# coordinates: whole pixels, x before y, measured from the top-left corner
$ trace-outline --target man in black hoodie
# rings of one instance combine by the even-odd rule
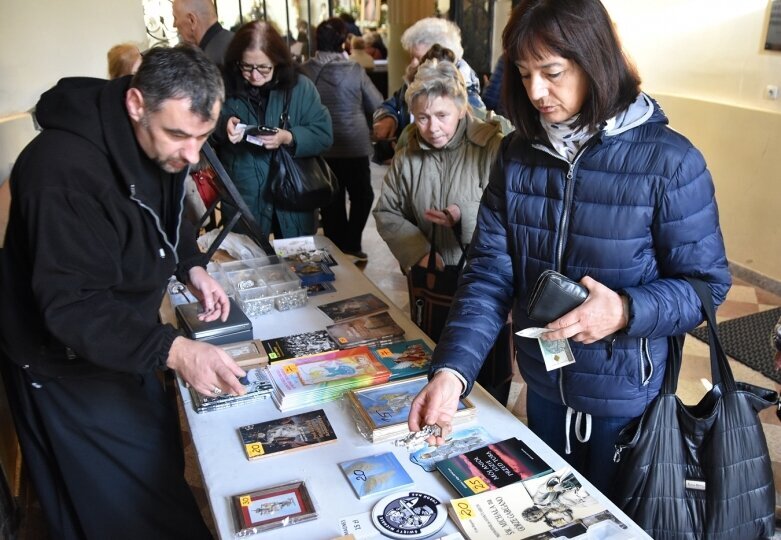
[[[177,424],[155,372],[171,368],[202,394],[243,393],[237,378],[245,373],[218,347],[185,339],[171,326],[158,323],[157,314],[169,277],[175,272],[201,301],[204,320],[227,319],[229,304],[223,289],[206,273],[193,231],[182,217],[183,180],[189,165],[198,162],[200,148],[215,126],[225,93],[218,69],[199,50],[188,46],[148,51],[136,75],[111,81],[85,78],[64,79],[40,98],[35,115],[43,130],[21,153],[11,174],[12,202],[4,249],[0,253],[0,364],[25,461],[54,538],[210,538],[183,476],[183,460]]]

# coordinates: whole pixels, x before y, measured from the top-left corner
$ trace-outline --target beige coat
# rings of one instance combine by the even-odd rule
[[[376,221],[378,231],[405,271],[429,252],[433,224],[423,218],[426,209],[442,209],[452,204],[458,205],[461,211],[461,244],[469,244],[476,225],[476,217],[483,191],[489,180],[490,169],[501,143],[502,131],[498,123],[484,122],[467,114],[460,123],[451,141],[441,149],[434,149],[421,138],[413,124],[403,147],[398,148],[384,180],[380,197],[373,213]],[[457,264],[461,256],[461,251],[452,232],[443,227],[437,227],[437,250],[448,265]]]

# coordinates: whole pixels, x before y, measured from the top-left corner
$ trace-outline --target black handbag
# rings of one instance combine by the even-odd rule
[[[428,262],[426,269],[418,265],[412,265],[407,274],[410,309],[410,316],[414,323],[434,341],[438,341],[445,324],[457,287],[459,277],[465,263],[465,251],[459,240],[462,253],[461,257],[457,265],[448,265],[442,270],[436,269],[436,224],[432,230],[432,236]]]
[[[531,294],[528,306],[528,314],[531,319],[546,324],[557,319],[582,304],[587,299],[589,291],[582,285],[553,270],[546,270],[539,276]]]
[[[711,367],[713,386],[697,405],[684,405],[675,394],[682,357],[682,337],[671,337],[663,388],[638,421],[627,426],[619,436],[614,459],[619,463],[614,500],[622,510],[656,540],[679,539],[746,539],[773,537],[775,493],[771,463],[762,427],[757,415],[759,411],[778,403],[778,392],[745,383],[736,382],[718,338],[714,308],[709,288],[702,280],[686,279],[698,293],[709,328]]]
[[[322,156],[300,157],[293,157],[285,146],[281,146],[273,151],[270,162],[269,171],[269,189],[275,205],[283,209],[297,211],[310,211],[327,206],[332,203],[339,190],[337,178]],[[280,129],[288,129],[288,116],[290,96],[290,91],[286,91],[284,106],[280,121]]]

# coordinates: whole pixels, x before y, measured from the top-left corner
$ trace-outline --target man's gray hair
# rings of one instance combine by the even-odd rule
[[[410,109],[417,98],[422,97],[429,99],[435,99],[439,97],[450,97],[461,111],[468,106],[468,98],[466,86],[463,76],[452,62],[432,59],[426,61],[419,66],[414,80],[409,86],[405,94],[405,99]]]
[[[223,102],[225,94],[221,73],[214,63],[199,49],[193,46],[183,44],[172,48],[155,47],[144,53],[142,62],[129,87],[138,89],[143,96],[145,107],[152,112],[158,111],[166,99],[191,99],[190,111],[196,114],[204,121],[212,120],[214,104]]]
[[[434,44],[438,44],[453,51],[458,59],[462,58],[464,52],[461,42],[461,32],[458,26],[451,21],[444,19],[433,17],[428,17],[418,21],[407,29],[401,36],[401,44],[404,49],[410,52],[412,48],[422,44],[428,49]]]

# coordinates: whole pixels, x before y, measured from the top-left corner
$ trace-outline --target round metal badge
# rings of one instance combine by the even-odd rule
[[[382,534],[392,538],[403,539],[410,538],[421,539],[429,537],[442,529],[447,520],[447,514],[445,508],[436,497],[420,492],[408,491],[391,494],[385,497],[376,504],[372,512],[372,520],[374,524]]]

